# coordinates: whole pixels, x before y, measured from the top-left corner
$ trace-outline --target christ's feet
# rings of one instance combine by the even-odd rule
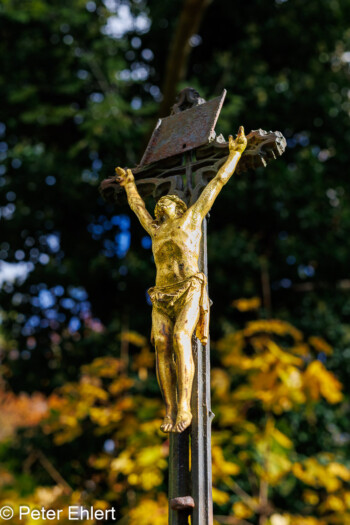
[[[170,415],[166,415],[160,428],[163,432],[167,433],[172,431],[174,427],[174,422],[175,418],[174,418]]]
[[[190,426],[192,419],[192,415],[190,411],[184,410],[179,410],[173,430],[173,432],[177,432],[179,433],[183,432],[186,428]]]

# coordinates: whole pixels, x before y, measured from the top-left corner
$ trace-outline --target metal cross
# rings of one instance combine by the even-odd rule
[[[226,94],[226,90],[218,97],[206,103],[193,88],[186,88],[180,92],[170,116],[159,120],[139,165],[133,171],[139,193],[144,199],[152,195],[156,200],[165,195],[177,195],[189,206],[195,202],[204,188],[215,175],[229,154],[228,144],[222,135],[216,136],[215,128]],[[188,525],[190,513],[192,525],[213,525],[212,495],[211,448],[211,422],[214,416],[211,410],[210,383],[210,343],[204,346],[193,336],[192,348],[195,367],[195,375],[192,389],[191,408],[193,416],[191,427],[179,434],[170,432],[169,478],[169,525]],[[248,170],[266,166],[269,161],[283,154],[287,143],[280,132],[267,132],[260,129],[247,134],[248,144],[237,166],[236,173],[241,173]],[[122,201],[124,193],[113,177],[102,181],[100,189],[103,196],[108,201]],[[207,223],[204,219],[200,259],[200,271],[207,275]],[[191,451],[191,470],[188,464]]]

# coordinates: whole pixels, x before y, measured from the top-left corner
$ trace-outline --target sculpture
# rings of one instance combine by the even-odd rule
[[[152,246],[157,273],[155,286],[148,290],[153,305],[152,316],[152,338],[156,351],[157,378],[166,405],[166,413],[161,429],[165,432],[182,432],[191,424],[192,416],[190,406],[194,368],[192,352],[192,336],[194,332],[203,344],[207,343],[209,326],[209,303],[205,274],[199,271],[198,263],[203,220],[209,211],[222,188],[232,176],[247,144],[242,125],[235,140],[230,135],[229,142],[229,155],[215,176],[206,186],[195,203],[187,209],[187,205],[178,196],[168,195],[161,198],[155,207],[155,221],[148,212],[142,199],[137,190],[133,174],[129,169],[116,168],[117,182],[125,188],[129,205],[152,240]]]

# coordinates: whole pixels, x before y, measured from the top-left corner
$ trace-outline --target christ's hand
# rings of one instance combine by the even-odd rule
[[[131,183],[131,184],[134,183],[134,177],[131,170],[129,169],[126,170],[122,168],[118,167],[116,169],[115,167],[116,176],[116,180],[119,184],[119,185],[124,187],[125,186]]]
[[[247,145],[247,139],[244,132],[244,127],[240,126],[236,139],[233,139],[232,135],[229,136],[229,148],[230,154],[233,154],[237,152],[241,154],[243,153]]]

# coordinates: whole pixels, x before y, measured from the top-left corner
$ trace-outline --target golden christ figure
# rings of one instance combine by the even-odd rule
[[[151,216],[137,190],[133,174],[129,169],[116,168],[117,182],[125,188],[129,205],[152,240],[152,246],[156,268],[156,283],[148,292],[152,302],[152,342],[155,346],[157,375],[158,381],[166,405],[166,413],[161,429],[165,432],[182,432],[191,424],[192,416],[190,406],[193,380],[195,371],[192,350],[192,337],[194,332],[203,345],[207,343],[209,332],[209,301],[207,290],[206,276],[199,269],[198,263],[203,221],[221,190],[233,174],[247,143],[242,125],[235,140],[229,136],[229,156],[214,178],[208,183],[198,199],[190,208],[176,195],[168,195],[160,198],[155,208],[155,221]]]

